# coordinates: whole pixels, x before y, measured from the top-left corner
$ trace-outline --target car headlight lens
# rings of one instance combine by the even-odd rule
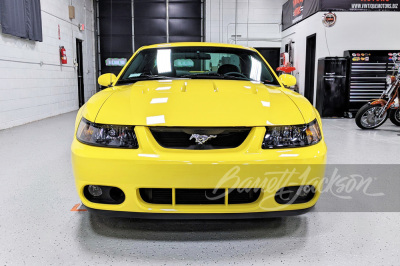
[[[309,146],[318,143],[322,138],[320,128],[316,119],[314,121],[308,124],[303,125],[285,126],[277,126],[267,127],[267,129],[262,146],[263,149],[289,148]]]
[[[134,130],[134,126],[112,125],[99,124],[93,123],[89,121],[84,118],[82,118],[78,127],[76,136],[79,141],[86,144],[96,146],[108,147],[117,148],[125,148],[138,149],[138,144],[137,139]]]

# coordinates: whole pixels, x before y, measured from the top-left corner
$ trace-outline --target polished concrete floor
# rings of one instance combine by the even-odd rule
[[[70,211],[80,202],[75,190],[70,161],[70,143],[72,138],[75,112],[73,112],[6,130],[0,131],[0,171],[2,207],[0,213],[0,264],[5,265],[104,265],[165,264],[177,265],[182,264],[205,265],[211,264],[318,265],[400,265],[400,212],[325,212],[316,210],[301,216],[274,219],[213,221],[159,221],[100,218],[83,211]],[[324,119],[324,130],[329,152],[328,163],[365,164],[400,164],[400,128],[387,123],[376,131],[362,131],[356,128],[353,120],[345,119]]]

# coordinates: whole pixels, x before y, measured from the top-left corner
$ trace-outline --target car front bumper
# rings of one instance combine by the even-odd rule
[[[91,209],[99,212],[108,211],[113,216],[146,216],[151,218],[158,214],[164,214],[181,216],[185,214],[199,214],[204,217],[209,217],[208,214],[224,214],[228,215],[241,214],[235,217],[250,218],[263,217],[262,213],[270,213],[263,216],[270,217],[283,216],[303,213],[315,205],[319,197],[325,170],[326,154],[326,146],[323,140],[317,144],[310,147],[266,150],[261,149],[261,142],[265,133],[265,127],[254,127],[248,137],[242,145],[235,149],[215,150],[187,150],[167,149],[163,148],[155,141],[147,127],[136,126],[135,131],[139,141],[139,149],[121,149],[96,147],[82,144],[75,137],[72,144],[72,164],[78,193],[84,205]],[[201,188],[211,189],[218,188],[224,189],[237,188],[261,188],[261,194],[256,202],[243,204],[235,204],[207,205],[151,204],[143,201],[139,192],[139,188],[188,188],[192,189]],[[120,188],[125,194],[125,201],[118,205],[94,203],[87,200],[84,195],[83,188],[88,185],[112,186]],[[309,202],[297,204],[278,204],[275,200],[275,193],[284,186],[314,185],[316,189],[316,194]]]
[[[209,220],[216,219],[220,220],[227,219],[258,219],[273,218],[293,216],[300,215],[308,212],[313,209],[313,205],[312,207],[304,209],[294,210],[281,211],[259,212],[255,212],[249,213],[245,212],[241,213],[162,213],[140,212],[135,212],[115,211],[95,209],[90,208],[86,207],[88,211],[97,215],[109,217],[130,218],[138,219],[171,220],[194,220],[205,219]]]

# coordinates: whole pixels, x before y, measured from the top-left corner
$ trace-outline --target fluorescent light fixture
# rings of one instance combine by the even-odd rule
[[[156,91],[169,90],[172,88],[170,87],[159,87],[155,89]]]
[[[285,152],[290,152],[293,150],[282,150],[278,151],[280,150],[275,151],[280,153]]]
[[[265,107],[270,107],[270,102],[261,101],[262,105]]]
[[[138,154],[138,156],[143,157],[157,158],[160,156],[156,154]]]
[[[300,155],[298,154],[282,154],[278,157],[297,157]]]
[[[151,104],[162,103],[166,103],[168,100],[167,96],[166,98],[153,98],[150,103]]]
[[[157,50],[157,63],[158,73],[167,73],[172,72],[171,61],[171,49],[161,49]]]
[[[146,120],[147,125],[158,124],[163,124],[165,123],[165,119],[164,115],[159,115],[161,116],[155,116],[147,117]]]
[[[126,64],[127,60],[126,58],[109,58],[105,60],[106,66],[124,66]]]
[[[253,57],[251,57],[251,68],[250,77],[252,80],[259,81],[261,80],[261,62]]]

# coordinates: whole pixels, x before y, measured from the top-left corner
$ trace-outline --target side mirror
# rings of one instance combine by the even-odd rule
[[[296,85],[297,81],[295,77],[293,75],[287,74],[283,74],[279,76],[279,79],[281,83],[285,86],[290,87]]]
[[[98,82],[101,86],[108,87],[116,81],[117,77],[116,78],[115,74],[109,73],[107,73],[100,76],[99,75]]]

